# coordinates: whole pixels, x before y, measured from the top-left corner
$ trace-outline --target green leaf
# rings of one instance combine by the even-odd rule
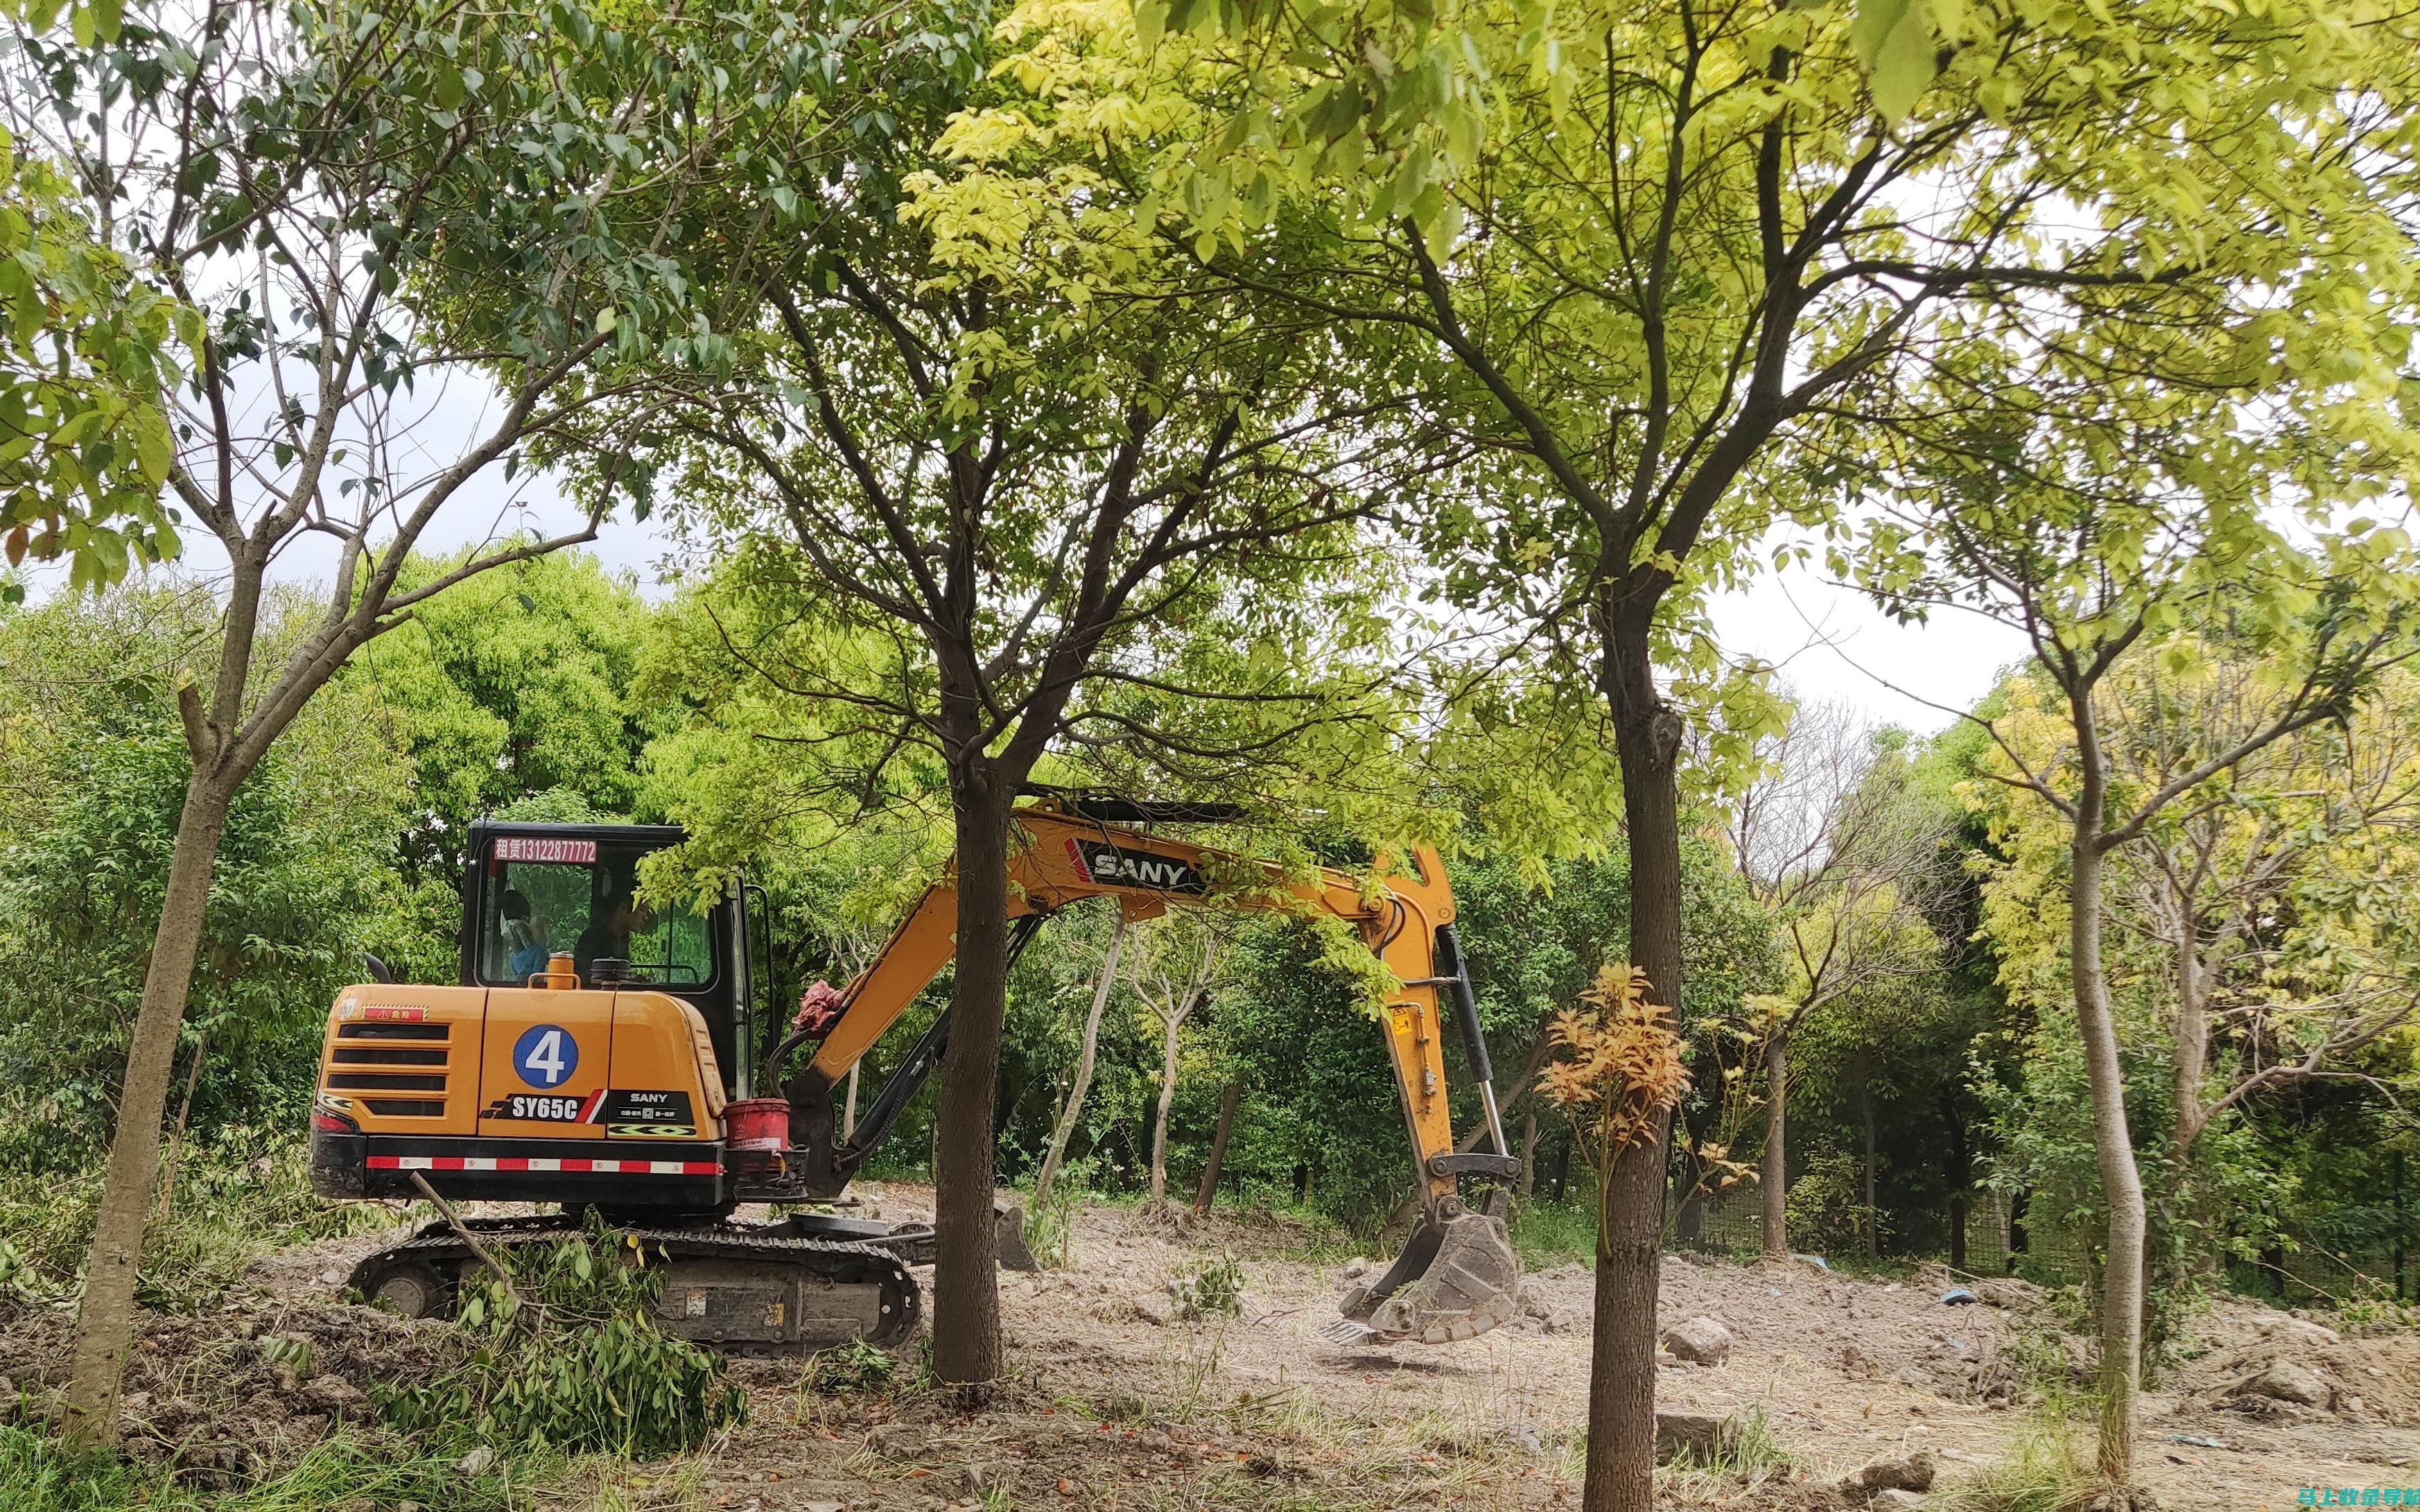
[[[1933,39],[1925,0],[1859,0],[1851,27],[1851,43],[1869,74],[1869,86],[1877,111],[1890,123],[1902,119],[1936,74]]]
[[[1139,43],[1147,52],[1156,49],[1162,39],[1167,23],[1169,8],[1165,0],[1142,0],[1134,7],[1134,17]]]

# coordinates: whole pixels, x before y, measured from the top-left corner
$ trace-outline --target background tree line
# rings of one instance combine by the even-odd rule
[[[1698,809],[1684,859],[1691,1085],[1669,1172],[1671,1243],[1768,1243],[1833,1256],[1940,1256],[1982,1270],[1994,1224],[2037,1236],[2029,1273],[2088,1284],[2100,1215],[2081,1067],[2058,1023],[2063,927],[2057,846],[1989,773],[2003,756],[1970,724],[1921,741],[1810,704],[1762,742],[1757,780]],[[178,1122],[195,1146],[296,1158],[326,1004],[371,949],[420,980],[453,973],[462,837],[475,816],[687,821],[703,842],[748,825],[738,854],[773,895],[784,990],[854,974],[948,850],[947,824],[932,807],[892,805],[870,842],[834,794],[768,794],[734,709],[767,692],[721,649],[714,583],[658,604],[577,553],[452,588],[339,677],[235,811],[178,1060]],[[2404,817],[2417,781],[2412,685],[2398,676],[2346,725],[2312,729],[2238,773],[2228,797],[2118,855],[2112,980],[2128,1024],[2130,1096],[2154,1127],[2173,1128],[2186,1081],[2197,1115],[2187,1155],[2155,1161],[2160,1291],[2169,1308],[2209,1285],[2355,1298],[2394,1282],[2385,1257],[2416,1239],[2393,1173],[2412,1152],[2406,893],[2420,874]],[[74,1215],[32,1221],[33,1193],[71,1190],[101,1156],[180,780],[171,679],[212,635],[206,596],[173,578],[0,613],[0,733],[12,776],[0,809],[0,1055],[9,1090],[5,1157],[32,1274],[63,1285],[75,1266]],[[1304,926],[1229,916],[1165,1083],[1163,1003],[1198,968],[1202,945],[1158,921],[1125,927],[1098,1026],[1095,1066],[1067,1148],[1069,1186],[1104,1194],[1148,1191],[1161,1093],[1171,1097],[1163,1164],[1172,1198],[1192,1200],[1224,1115],[1218,1203],[1304,1210],[1375,1235],[1408,1191],[1388,1068],[1326,942]],[[1623,859],[1604,834],[1591,854],[1539,865],[1470,824],[1453,865],[1466,940],[1515,1138],[1531,1161],[1517,1234],[1535,1257],[1572,1254],[1598,1177],[1566,1116],[1535,1090],[1546,1027],[1622,949]],[[1011,975],[996,1137],[1004,1178],[1031,1183],[1061,1115],[1114,926],[1095,904],[1056,920]],[[2186,704],[2129,700],[2120,750],[2147,772],[2249,695],[2248,673],[2213,636]],[[1982,708],[2049,760],[2058,736],[2040,683],[2015,673]],[[877,1171],[930,1177],[933,1093],[909,1107]],[[1769,1161],[1776,1046],[1787,1049],[1784,1180]],[[914,1020],[868,1063],[875,1085],[913,1037]],[[2197,1068],[2176,1025],[2195,1010],[2206,1027]],[[1749,1228],[1769,1192],[1784,1202],[1779,1234]],[[1349,835],[1311,836],[1332,861],[1353,862]],[[2179,916],[2195,920],[2188,969]]]

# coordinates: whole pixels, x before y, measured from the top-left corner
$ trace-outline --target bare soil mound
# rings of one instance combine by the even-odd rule
[[[2324,1414],[2399,1428],[2420,1427],[2420,1334],[2402,1333],[2373,1338],[2352,1336],[2309,1318],[2268,1310],[2221,1306],[2204,1319],[2196,1343],[2204,1350],[2177,1372],[2179,1395],[2201,1408],[2230,1410],[2252,1419],[2304,1422]],[[2319,1386],[2316,1401],[2277,1394],[2305,1374]]]
[[[381,1311],[342,1303],[326,1295],[290,1297],[254,1291],[221,1311],[192,1317],[145,1316],[129,1364],[119,1416],[130,1452],[154,1459],[175,1454],[184,1465],[233,1474],[255,1474],[289,1464],[343,1420],[377,1434],[368,1391],[374,1383],[428,1379],[459,1361],[469,1348],[463,1336],[443,1323],[410,1321]],[[64,1309],[39,1309],[0,1316],[0,1408],[53,1418],[65,1382],[73,1317]]]

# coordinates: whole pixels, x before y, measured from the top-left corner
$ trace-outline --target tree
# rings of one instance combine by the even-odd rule
[[[2024,4],[1707,8],[1694,1],[1550,10],[1506,3],[1327,9],[1029,0],[1010,22],[1026,104],[985,121],[990,136],[1073,134],[1138,151],[1136,218],[1241,288],[1295,300],[1363,332],[1418,337],[1465,375],[1456,421],[1500,468],[1429,523],[1446,591],[1526,625],[1567,628],[1573,664],[1600,693],[1621,767],[1633,882],[1632,960],[1668,1008],[1683,987],[1677,911],[1683,712],[1720,675],[1689,611],[1706,588],[1732,579],[1776,518],[1820,519],[1833,501],[1833,453],[1904,413],[1899,375],[1921,371],[1979,310],[2072,321],[2094,350],[2172,349],[2187,307],[2205,329],[2252,313],[2237,297],[2256,282],[2360,278],[2343,245],[2393,245],[2392,199],[2333,147],[2352,128],[2391,133],[2391,114],[2366,95],[2348,124],[2338,85],[2408,73],[2412,51],[2392,24],[2355,28],[2326,6],[2253,29],[2187,3],[2051,12]],[[1652,1324],[1664,1166],[1662,1138],[1622,1146],[1600,1285],[1586,1504],[1638,1512],[1652,1497]],[[2341,246],[2304,218],[2305,171],[2326,178],[2324,221],[2359,229]],[[1330,272],[1307,282],[1272,254],[1324,245]],[[2392,345],[2357,334],[2349,344],[2378,376],[2397,369]],[[2272,48],[2270,24],[2311,45]],[[2296,164],[2285,179],[2246,164]]]
[[[2113,853],[2112,920],[2165,954],[2173,1052],[2171,1146],[2184,1163],[2214,1118],[2273,1087],[2335,1074],[2343,1060],[2404,1025],[2420,1005],[2409,985],[2412,943],[2399,922],[2412,914],[2408,891],[2420,877],[2405,835],[2420,792],[2411,673],[2385,671],[2358,709],[2288,735],[2180,794],[2131,845]],[[2180,636],[2169,649],[2169,667],[2190,657],[2189,676],[2162,678],[2154,659],[2137,654],[2112,670],[2108,748],[2115,784],[2132,791],[2156,791],[2259,725],[2274,706],[2260,666],[2234,653],[2224,635]],[[2240,1049],[2220,1088],[2211,1086],[2215,1045]]]
[[[363,648],[340,677],[372,688],[396,740],[414,758],[413,794],[422,813],[405,837],[408,868],[450,879],[466,848],[469,822],[526,796],[561,789],[603,814],[632,814],[641,797],[640,756],[649,735],[676,718],[676,708],[633,688],[649,638],[653,613],[633,585],[584,553],[572,551],[509,565],[421,603],[407,623]],[[467,558],[456,554],[414,564],[399,581],[410,587],[450,572]]]
[[[137,277],[125,257],[100,239],[108,215],[93,218],[66,174],[48,161],[19,157],[7,132],[0,132],[0,551],[11,569],[28,560],[67,559],[69,587],[101,586],[120,579],[132,564],[174,557],[179,541],[162,494],[172,449],[163,397],[182,377],[200,334],[195,311]],[[23,585],[11,582],[0,593],[9,601],[23,600]],[[90,25],[93,9],[77,7]]]
[[[1178,1079],[1181,1029],[1209,993],[1218,964],[1224,940],[1210,921],[1188,910],[1176,915],[1154,931],[1147,948],[1138,953],[1131,975],[1138,994],[1159,1023],[1162,1031],[1157,1090],[1151,1149],[1148,1200],[1155,1208],[1166,1203],[1169,1118]]]
[[[189,769],[173,689],[212,656],[217,604],[205,587],[164,575],[95,595],[60,596],[0,620],[0,1085],[7,1086],[0,1160],[76,1198],[67,1210],[89,1217],[93,1170],[105,1151]],[[369,700],[340,690],[313,703],[230,807],[178,1049],[192,1130],[205,1137],[229,1126],[300,1128],[314,1077],[327,1001],[358,973],[358,952],[378,917],[407,769],[386,745],[361,736],[376,723]],[[291,598],[273,605],[264,634],[274,646],[307,629],[313,605]],[[75,1255],[56,1254],[61,1279],[71,1283],[86,1232],[77,1229]],[[163,1278],[152,1269],[142,1279],[155,1294]]]
[[[1118,187],[1089,148],[1069,142],[1020,159],[1007,174],[962,175],[956,166],[989,121],[979,19],[940,7],[874,28],[931,66],[893,98],[897,131],[833,157],[785,156],[786,120],[768,115],[762,151],[789,176],[763,195],[720,208],[714,224],[761,226],[741,259],[716,243],[698,248],[699,269],[748,298],[737,388],[701,382],[673,410],[627,413],[625,423],[686,449],[682,499],[704,531],[733,545],[768,603],[858,638],[864,654],[842,672],[788,658],[778,638],[734,654],[810,705],[870,772],[911,750],[943,786],[955,841],[957,939],[939,1144],[935,1370],[954,1383],[991,1381],[1001,1368],[992,1219],[996,1080],[1005,1010],[1008,850],[1014,801],[1054,750],[1144,755],[1198,790],[1282,763],[1286,750],[1350,721],[1364,699],[1330,674],[1326,707],[1305,691],[1303,645],[1372,635],[1356,523],[1431,466],[1388,420],[1404,405],[1381,385],[1346,396],[1316,381],[1340,356],[1326,320],[1209,286],[1156,243],[1084,209]],[[1221,651],[1200,633],[1214,622],[1231,631]]]
[[[1080,1034],[1078,1055],[1063,1101],[1052,1128],[1045,1158],[1035,1181],[1034,1205],[1039,1209],[1047,1205],[1063,1164],[1067,1146],[1078,1121],[1094,1072],[1102,1020],[1118,976],[1119,959],[1127,926],[1123,905],[1111,903],[1116,912]]]
[[[2348,718],[2381,668],[2403,657],[2408,546],[2400,533],[2357,522],[2313,554],[2297,550],[2258,507],[2266,487],[2309,447],[2334,452],[2326,428],[2267,423],[2253,436],[2229,429],[2236,397],[2219,383],[2187,397],[2155,374],[2113,383],[2104,374],[2060,383],[2040,375],[2003,390],[2016,400],[1952,421],[1956,439],[1925,445],[1897,480],[1907,506],[1877,528],[1867,578],[1899,613],[1918,615],[1952,604],[1999,618],[2024,633],[2066,739],[2053,746],[2022,741],[1991,711],[1964,715],[1990,736],[1999,758],[1983,775],[2034,798],[2056,817],[2066,869],[2065,970],[2088,1078],[2097,1161],[2108,1219],[2101,1323],[2102,1401],[2098,1466],[2115,1483],[2129,1478],[2141,1364],[2148,1216],[2144,1187],[2126,1109],[2121,1049],[2103,957],[2108,858],[2141,840],[2174,806],[2298,731]],[[2260,669],[2257,697],[2184,765],[2146,785],[2128,785],[2112,756],[2114,674],[2139,646],[2149,678],[2191,681],[2196,656],[2180,628],[2203,616],[2226,619]]]
[[[1927,912],[1949,878],[1948,826],[1907,790],[1905,756],[1900,742],[1885,742],[1839,706],[1801,706],[1769,747],[1768,773],[1746,787],[1727,813],[1729,839],[1743,874],[1781,936],[1787,986],[1753,1001],[1764,1073],[1765,1130],[1760,1166],[1762,1248],[1769,1256],[1787,1254],[1787,1116],[1792,1037],[1808,1018],[1859,994],[1924,977],[1940,970],[1943,950]]]
[[[2279,1189],[2238,1140],[2211,1133],[2287,1089],[2335,1079],[2375,1086],[2364,1052],[2412,1020],[2406,894],[2414,877],[2402,818],[2412,801],[2411,672],[2391,667],[2355,708],[2280,738],[2186,788],[2105,860],[2103,961],[2123,1052],[2129,1052],[2130,1108],[2166,1136],[2147,1161],[2147,1339],[2165,1337],[2166,1303],[2215,1254],[2209,1238],[2259,1247],[2283,1232]],[[2111,787],[2123,796],[2155,792],[2270,722],[2276,709],[2275,672],[2218,627],[2181,629],[2165,647],[2133,648],[2111,668],[2099,707]],[[2049,1008],[2069,977],[2068,822],[2023,790],[1993,783],[1979,798],[1999,854],[1989,872],[1982,917],[2011,994]],[[2074,735],[2040,678],[2014,679],[1995,695],[1992,722],[2038,772],[2062,768]]]
[[[677,206],[680,187],[711,171],[728,108],[711,52],[790,36],[732,15],[644,48],[576,5],[466,16],[439,7],[298,8],[230,3],[196,14],[165,5],[92,7],[68,41],[21,23],[15,43],[26,60],[5,101],[17,142],[62,164],[83,219],[127,258],[129,273],[196,313],[192,382],[177,392],[163,472],[175,509],[194,517],[227,559],[211,666],[176,690],[190,766],[117,1107],[116,1129],[74,1338],[68,1434],[83,1442],[111,1440],[172,1058],[204,928],[212,871],[236,795],[307,703],[358,649],[457,583],[591,538],[606,500],[563,535],[491,540],[425,582],[405,584],[412,551],[473,478],[529,446],[566,445],[568,417],[614,389],[610,366],[653,348],[710,361],[711,329],[653,249],[679,212],[640,227],[609,226],[599,208],[618,183],[651,182]],[[271,563],[302,539],[334,547],[326,590],[307,629],[271,647],[261,636]],[[420,395],[453,379],[496,398],[467,434],[423,410]]]

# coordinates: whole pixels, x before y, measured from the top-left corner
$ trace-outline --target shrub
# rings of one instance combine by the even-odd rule
[[[458,1326],[477,1335],[481,1343],[461,1365],[426,1385],[380,1388],[374,1394],[391,1425],[436,1442],[488,1444],[506,1449],[602,1452],[652,1459],[691,1448],[744,1414],[744,1395],[727,1380],[720,1357],[655,1328],[649,1314],[663,1274],[636,1244],[619,1244],[600,1226],[543,1249],[506,1252],[516,1283],[511,1291],[490,1276],[467,1285]]]
[[[1793,1243],[1820,1254],[1841,1255],[1862,1252],[1867,1210],[1863,1205],[1859,1167],[1854,1156],[1836,1151],[1824,1151],[1809,1161],[1803,1174],[1792,1184],[1786,1201],[1787,1222]]]

